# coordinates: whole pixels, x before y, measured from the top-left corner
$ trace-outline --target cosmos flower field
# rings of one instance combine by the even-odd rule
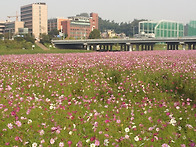
[[[16,55],[8,55],[0,56],[0,146],[25,146],[40,147],[50,146],[69,147],[76,146],[81,147],[108,146],[123,147],[121,146],[147,147],[151,146],[155,147],[159,146],[166,147],[194,147],[196,142],[196,77],[196,51],[147,51],[136,52],[120,52],[56,54]]]

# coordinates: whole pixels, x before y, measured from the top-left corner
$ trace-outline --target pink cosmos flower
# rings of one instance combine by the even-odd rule
[[[17,137],[16,135],[15,140],[18,141],[19,139],[18,135]]]
[[[16,121],[15,124],[19,127],[21,127],[22,123],[20,121]]]
[[[99,146],[100,144],[99,140],[95,140],[95,146]]]
[[[39,134],[40,132],[40,135],[44,135],[44,130],[40,130]]]
[[[72,142],[73,141],[68,141],[68,145],[71,146]]]
[[[5,145],[9,145],[11,143],[8,142],[6,143],[5,144]]]
[[[121,123],[121,120],[117,119],[119,120],[116,120],[116,123]]]
[[[163,145],[162,143],[162,147],[168,147],[168,144],[164,143]]]
[[[109,123],[109,120],[105,120],[105,123]]]

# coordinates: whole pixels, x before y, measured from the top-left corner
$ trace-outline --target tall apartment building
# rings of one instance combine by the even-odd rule
[[[48,32],[55,29],[60,30],[62,29],[62,24],[61,23],[62,21],[66,21],[68,19],[60,18],[51,18],[53,19],[48,19]]]
[[[46,33],[47,35],[48,31],[48,23],[47,16],[48,18],[47,11],[47,7],[46,3],[34,3],[32,4],[26,5],[21,7],[21,21],[25,22],[25,28],[28,28],[29,32],[33,35],[36,37],[34,38],[39,38],[40,36],[40,34]]]
[[[98,14],[94,13],[92,13],[91,12],[90,17],[81,16],[77,16],[69,17],[68,20],[62,21],[61,24],[63,29],[63,33],[66,34],[67,34],[68,37],[73,37],[71,38],[79,39],[88,38],[91,31],[93,31],[93,29],[98,29]]]
[[[5,23],[7,22],[3,21],[0,21],[0,34],[3,34],[5,29]]]

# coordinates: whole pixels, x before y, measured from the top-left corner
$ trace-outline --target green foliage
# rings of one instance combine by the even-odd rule
[[[31,34],[27,34],[25,35],[24,36],[24,40],[26,40],[26,42],[29,42],[33,44],[35,43],[35,37],[30,35]]]
[[[13,35],[13,33],[4,33],[4,39],[11,39]]]
[[[89,17],[89,14],[87,13],[83,13],[76,15],[77,16]]]
[[[5,36],[3,34],[0,34],[0,39],[1,39]]]
[[[14,40],[18,42],[24,41],[24,38],[22,37],[15,37]]]
[[[40,43],[44,44],[51,43],[51,37],[48,35],[44,33],[40,35]]]
[[[54,29],[50,31],[49,30],[48,34],[51,38],[56,37],[58,34],[59,36],[59,30],[55,29]]]
[[[144,21],[144,19],[139,20],[135,19],[130,23],[125,22],[125,23],[123,22],[119,24],[120,23],[115,23],[114,21],[104,20],[103,19],[99,17],[99,30],[102,32],[106,30],[113,30],[117,33],[125,33],[127,37],[128,36],[133,36],[134,34],[138,34],[138,25],[140,21]]]
[[[90,33],[89,38],[90,39],[97,39],[101,38],[100,35],[100,31],[96,29],[95,29]]]
[[[24,38],[20,37],[16,37],[15,40],[0,40],[0,50],[9,50],[24,49],[31,49],[32,45],[32,43],[30,42],[25,41]]]

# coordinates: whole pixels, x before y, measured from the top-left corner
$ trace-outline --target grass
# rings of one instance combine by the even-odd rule
[[[32,50],[33,49],[0,49],[0,55],[4,55],[15,54],[39,54],[54,53],[78,53],[93,52],[91,51],[84,50],[74,49],[76,50],[70,49],[62,49],[52,48],[49,50],[43,50],[37,46]]]
[[[18,54],[37,54],[41,53],[39,54],[52,53],[87,53],[92,52],[94,51],[90,51],[78,49],[64,49],[50,48],[50,50],[44,50],[40,49],[37,45],[34,50],[30,49],[0,49],[0,55]],[[157,44],[154,46],[154,50],[166,50],[167,46],[164,44]],[[113,46],[113,50],[119,50],[120,52],[120,46],[116,45],[117,46]],[[179,46],[179,50],[182,50],[182,46]],[[135,50],[135,48],[137,47],[133,46],[133,50]],[[48,43],[46,46],[49,48],[49,47]]]

